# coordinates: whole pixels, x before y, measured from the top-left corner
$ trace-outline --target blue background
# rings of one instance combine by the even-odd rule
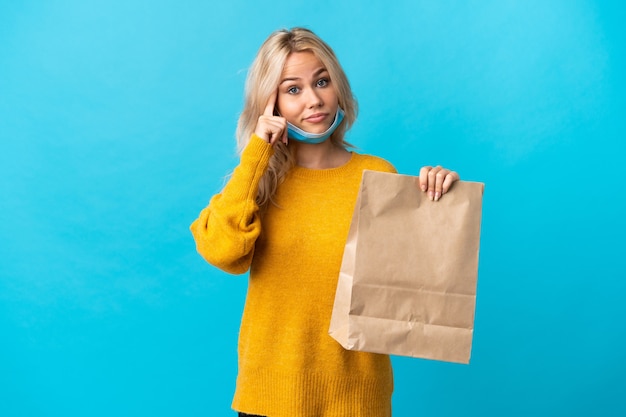
[[[237,162],[234,133],[247,68],[261,42],[273,29],[302,25],[312,28],[333,46],[347,72],[360,103],[360,116],[348,139],[364,151],[392,160],[401,173],[414,174],[424,164],[439,163],[459,171],[464,179],[486,182],[473,360],[470,366],[395,357],[394,416],[626,416],[626,281],[624,169],[626,114],[626,11],[617,1],[378,1],[258,2],[240,1],[4,1],[0,4],[0,416],[229,416],[236,371],[236,339],[246,286],[246,277],[229,276],[207,265],[196,253],[188,226]]]

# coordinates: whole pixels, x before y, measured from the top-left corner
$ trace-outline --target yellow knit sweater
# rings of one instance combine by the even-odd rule
[[[191,226],[198,252],[210,263],[230,273],[243,273],[250,270],[249,287],[239,335],[239,372],[233,408],[239,411],[272,417],[381,417],[391,416],[392,372],[389,357],[385,355],[348,351],[327,335],[342,256],[363,169],[394,172],[393,166],[380,158],[353,153],[349,162],[338,168],[317,170],[294,166],[278,189],[275,198],[277,205],[270,205],[263,215],[255,202],[260,177],[266,172],[273,147],[254,135],[242,154],[240,163],[221,193],[215,195]]]

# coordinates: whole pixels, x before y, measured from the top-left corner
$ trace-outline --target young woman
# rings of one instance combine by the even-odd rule
[[[392,371],[389,356],[344,350],[328,333],[336,286],[344,247],[363,169],[395,172],[394,166],[382,159],[349,151],[343,136],[356,119],[356,103],[344,72],[330,47],[309,30],[295,28],[275,32],[263,43],[248,74],[244,108],[238,123],[237,137],[242,159],[223,190],[214,197],[191,226],[198,252],[210,263],[230,273],[241,274],[250,271],[248,292],[239,335],[239,373],[232,407],[241,414],[274,417],[382,417],[391,415]],[[459,177],[456,173],[440,167],[425,167],[420,171],[419,186],[433,200],[438,200]]]

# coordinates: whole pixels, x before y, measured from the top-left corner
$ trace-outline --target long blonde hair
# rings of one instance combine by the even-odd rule
[[[241,153],[249,141],[255,129],[259,117],[263,112],[270,97],[277,89],[286,59],[293,52],[312,52],[329,72],[331,83],[337,93],[339,106],[345,111],[344,120],[328,139],[335,145],[344,148],[352,146],[344,141],[344,135],[354,122],[357,114],[357,102],[353,95],[347,78],[333,50],[326,43],[310,30],[297,27],[290,30],[284,29],[272,33],[261,46],[249,70],[245,86],[244,107],[238,122],[236,134],[239,152]],[[275,145],[274,153],[270,160],[268,169],[260,182],[256,201],[262,208],[271,202],[278,186],[295,163],[293,148],[280,142]]]

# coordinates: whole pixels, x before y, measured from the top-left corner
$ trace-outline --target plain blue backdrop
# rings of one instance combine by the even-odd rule
[[[626,13],[622,2],[579,0],[511,1],[334,1],[302,2],[101,0],[0,1],[0,6],[0,417],[146,416],[229,416],[236,371],[236,340],[246,286],[246,276],[230,276],[209,266],[197,255],[188,227],[237,162],[234,133],[247,68],[261,42],[275,29],[300,25],[313,29],[333,46],[349,77],[360,104],[360,116],[348,139],[362,151],[386,157],[403,173],[414,175],[423,164],[439,163],[459,171],[463,179],[486,182],[473,353],[470,366],[395,357],[394,416],[626,416],[626,276],[624,170],[626,117]]]

